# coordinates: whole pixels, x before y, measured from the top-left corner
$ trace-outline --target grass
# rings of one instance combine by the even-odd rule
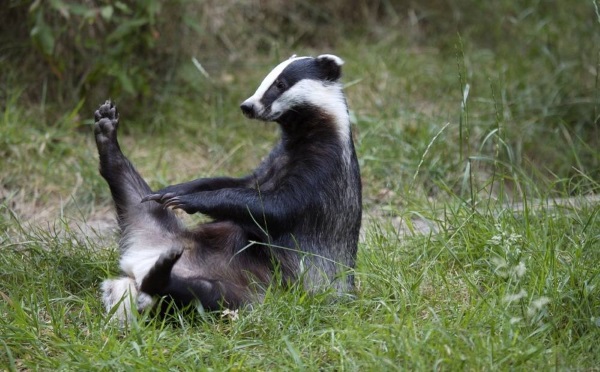
[[[111,239],[99,240],[92,234],[83,235],[62,221],[45,228],[26,226],[4,208],[1,221],[4,231],[0,264],[2,268],[2,364],[9,369],[49,368],[86,369],[164,368],[265,369],[370,369],[377,365],[387,369],[463,368],[474,369],[552,368],[591,368],[599,364],[597,341],[600,330],[598,290],[600,250],[600,215],[598,208],[547,211],[544,207],[528,214],[516,214],[498,205],[491,213],[479,213],[464,205],[448,208],[436,234],[403,236],[384,222],[370,225],[361,244],[357,273],[358,288],[357,299],[336,303],[294,291],[271,293],[262,305],[240,311],[237,321],[215,315],[188,317],[178,315],[165,321],[143,317],[124,331],[113,326],[104,317],[97,290],[100,279],[115,272],[116,253]]]
[[[178,314],[168,319],[154,319],[145,314],[124,330],[107,322],[97,291],[101,279],[118,274],[116,236],[97,221],[110,221],[110,192],[97,172],[97,158],[91,132],[91,114],[76,106],[65,114],[48,103],[31,104],[22,98],[16,85],[7,96],[0,121],[0,297],[0,368],[10,370],[35,369],[194,369],[207,370],[272,369],[341,370],[444,369],[448,370],[595,369],[600,363],[600,205],[591,196],[599,194],[597,137],[582,130],[587,113],[560,110],[571,92],[566,73],[589,71],[588,54],[578,64],[559,67],[548,62],[532,41],[529,60],[514,58],[504,47],[487,48],[473,41],[482,36],[473,30],[460,39],[454,35],[442,46],[411,42],[399,31],[373,41],[359,37],[339,43],[334,51],[345,59],[345,82],[356,133],[355,138],[363,175],[366,217],[359,249],[356,298],[332,303],[324,296],[272,289],[263,303],[239,312],[237,320],[221,314]],[[266,154],[276,136],[273,125],[245,121],[236,109],[239,102],[251,93],[278,55],[259,55],[209,71],[211,82],[198,73],[191,62],[176,72],[185,86],[164,88],[177,98],[157,102],[153,113],[134,118],[139,109],[120,106],[122,147],[154,187],[217,174],[244,174]],[[529,27],[525,39],[535,40],[537,29]]]

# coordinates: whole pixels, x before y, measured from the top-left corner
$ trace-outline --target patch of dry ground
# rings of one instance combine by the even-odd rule
[[[24,192],[19,191],[13,192],[0,188],[0,200],[9,200],[8,205],[18,219],[26,225],[43,228],[47,228],[51,226],[57,226],[62,222],[66,222],[71,230],[88,237],[106,237],[115,234],[117,227],[113,206],[106,204],[94,207],[92,211],[83,216],[63,214],[63,200],[56,200],[56,203],[46,203],[42,206],[33,199],[26,199]],[[365,231],[374,224],[389,224],[399,236],[425,235],[439,232],[438,222],[418,216],[407,217],[387,215],[377,208],[373,208],[364,212],[361,233],[361,240],[363,240]],[[543,200],[532,200],[527,203],[527,208],[534,211],[542,208],[548,211],[561,208],[576,209],[591,205],[600,205],[600,195],[590,195],[582,197],[563,198]],[[506,205],[504,209],[508,209],[516,213],[522,213],[525,209],[525,203],[520,202],[510,205]],[[180,213],[181,217],[186,218],[185,213]]]

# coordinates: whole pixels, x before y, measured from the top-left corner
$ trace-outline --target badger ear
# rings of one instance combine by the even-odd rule
[[[342,59],[334,55],[328,54],[324,54],[317,57],[316,61],[319,66],[324,74],[326,80],[336,81],[340,78],[341,74],[341,66],[345,63]]]
[[[289,58],[289,59],[293,59],[297,57],[297,55],[296,54],[292,54]]]

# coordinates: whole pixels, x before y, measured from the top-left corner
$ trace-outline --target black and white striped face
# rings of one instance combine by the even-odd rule
[[[324,110],[334,117],[347,116],[347,108],[339,81],[343,61],[337,56],[325,54],[317,57],[293,57],[281,63],[269,73],[253,95],[241,104],[241,109],[246,117],[266,121],[278,121],[283,115],[291,110],[296,110],[307,106]]]

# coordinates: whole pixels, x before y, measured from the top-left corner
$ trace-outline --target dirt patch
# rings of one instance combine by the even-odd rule
[[[62,209],[63,204],[60,198],[54,203],[47,203],[43,205],[35,202],[36,198],[27,198],[23,190],[10,191],[0,186],[0,201],[7,205],[17,218],[26,225],[42,228],[48,228],[66,223],[71,231],[75,232],[79,235],[91,238],[96,237],[101,238],[114,235],[118,231],[113,205],[94,206],[93,210],[85,215],[64,215]],[[375,224],[382,224],[386,229],[390,226],[401,236],[409,236],[435,234],[439,231],[438,222],[418,216],[404,217],[387,215],[376,208],[364,212],[361,231],[361,240],[364,240],[366,231]],[[549,211],[561,208],[578,209],[588,206],[595,206],[600,205],[600,195],[589,195],[581,197],[535,200],[526,203],[520,202],[506,205],[505,209],[511,210],[515,213],[523,213],[526,209],[533,211],[542,209]],[[178,213],[188,224],[197,222],[182,213]]]

